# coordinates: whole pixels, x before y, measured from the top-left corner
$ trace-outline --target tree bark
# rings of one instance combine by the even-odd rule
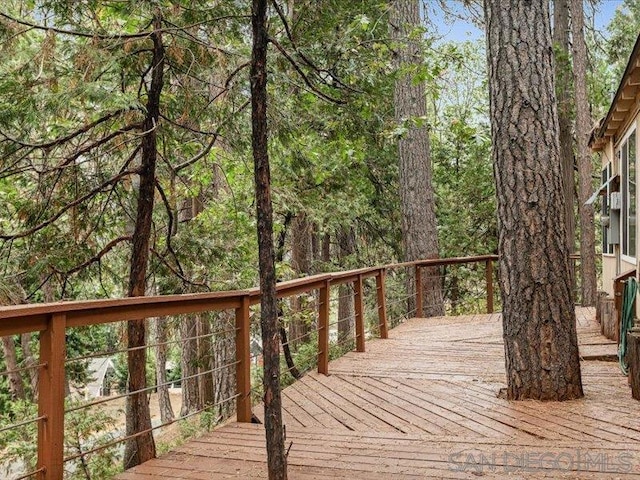
[[[252,9],[252,26],[253,38],[251,68],[252,136],[256,200],[261,298],[261,325],[263,348],[263,363],[264,411],[267,452],[268,478],[272,480],[287,480],[287,460],[285,450],[280,385],[280,373],[279,350],[280,345],[276,288],[275,257],[273,241],[273,214],[270,187],[270,172],[268,152],[267,109],[267,53],[268,43],[267,20],[267,0],[253,0]]]
[[[168,423],[174,420],[174,414],[169,393],[169,386],[166,385],[167,381],[166,367],[167,361],[167,347],[166,343],[168,339],[167,330],[167,320],[165,317],[155,318],[154,325],[154,333],[155,343],[158,345],[155,350],[156,358],[156,379],[158,395],[158,401],[162,424]]]
[[[235,369],[227,366],[233,367],[235,359],[235,320],[233,312],[226,311],[214,313],[215,331],[222,332],[215,335],[213,341],[213,366],[216,370],[214,373],[214,404],[218,404],[217,410],[219,414],[219,419],[226,419],[231,412],[231,406],[236,404],[229,401],[233,396],[236,390]]]
[[[322,235],[322,239],[321,256],[320,258],[322,262],[327,263],[331,262],[331,257],[330,253],[331,249],[331,239],[330,234],[326,233]]]
[[[572,81],[569,48],[569,0],[554,0],[554,22],[553,39],[555,55],[555,75],[558,110],[559,138],[560,150],[560,161],[562,169],[563,190],[565,198],[565,210],[567,239],[571,254],[575,252],[575,215],[574,211],[575,193],[574,158],[572,126]]]
[[[154,14],[152,31],[150,37],[153,43],[153,53],[151,69],[151,80],[146,107],[146,115],[143,125],[144,135],[142,139],[141,162],[139,171],[140,181],[138,196],[136,220],[134,229],[128,292],[128,297],[144,296],[146,292],[146,279],[154,202],[157,152],[157,128],[160,114],[160,98],[163,86],[164,64],[164,47],[162,39],[162,18],[158,9]],[[125,447],[124,462],[125,470],[155,457],[155,445],[151,428],[151,420],[147,392],[139,392],[128,395],[126,405],[126,435],[138,435],[127,442]],[[146,349],[139,348],[128,352],[128,392],[134,392],[146,388]],[[146,344],[146,326],[145,319],[127,322],[127,344],[129,349],[140,347]]]
[[[555,101],[553,56],[548,5],[547,0],[485,0],[485,11],[487,35],[494,171],[498,203],[500,285],[503,303],[503,332],[505,347],[508,399],[566,400],[582,397],[582,391],[567,239],[564,199],[559,154],[558,123]]]
[[[341,343],[353,337],[355,322],[354,293],[353,286],[349,284],[339,285],[338,294],[338,342]],[[344,268],[346,259],[355,252],[355,235],[352,228],[348,227],[342,227],[337,233],[338,258],[339,264]]]
[[[437,258],[439,253],[438,249],[437,226],[430,154],[429,133],[425,122],[426,114],[425,88],[423,83],[415,83],[412,77],[401,71],[407,67],[420,65],[422,56],[419,42],[414,39],[413,30],[421,27],[420,0],[392,0],[390,12],[390,27],[391,37],[396,43],[394,61],[398,74],[395,82],[394,97],[395,119],[398,124],[406,126],[406,131],[398,141],[399,169],[399,182],[401,202],[403,243],[405,260],[409,261],[430,258]],[[424,269],[423,280],[424,316],[444,315],[444,305],[440,280],[437,270]],[[415,281],[409,280],[408,287],[412,292]],[[420,317],[423,312],[416,312]]]
[[[306,276],[311,274],[312,256],[312,225],[307,221],[305,213],[300,213],[293,219],[292,228],[292,247],[291,266],[298,277]],[[292,297],[292,306],[293,314],[289,323],[289,344],[295,351],[302,344],[307,343],[311,340],[308,335],[311,330],[310,325],[304,321],[302,313],[307,306],[306,298],[299,296]]]
[[[31,341],[34,334],[30,332],[21,335],[20,337],[25,367],[27,367],[26,376],[28,380],[28,384],[30,387],[30,397],[34,399],[38,391],[39,373],[39,368],[32,368],[38,363],[31,349]]]
[[[597,290],[594,212],[594,204],[586,205],[585,203],[593,192],[592,177],[592,162],[588,144],[591,131],[590,111],[587,90],[587,53],[584,32],[584,16],[582,0],[571,0],[573,51],[573,61],[575,92],[576,118],[576,140],[577,148],[579,212],[580,222],[581,284],[582,305],[587,306],[592,306],[596,304]]]
[[[183,379],[181,383],[182,397],[182,405],[180,413],[181,418],[200,409],[198,394],[199,390],[198,383],[199,377],[196,376],[198,372],[198,341],[195,337],[197,332],[196,326],[197,320],[191,316],[186,316],[180,319],[181,351],[181,370]]]
[[[26,399],[24,382],[20,372],[15,372],[19,367],[16,350],[15,342],[13,336],[1,337],[1,341],[3,357],[7,371],[12,372],[7,375],[9,392],[12,400],[22,400]]]
[[[199,389],[199,399],[201,408],[215,403],[215,398],[213,368],[213,341],[211,335],[211,324],[209,314],[205,313],[199,315],[197,323],[198,347],[198,373],[200,374],[198,383]]]

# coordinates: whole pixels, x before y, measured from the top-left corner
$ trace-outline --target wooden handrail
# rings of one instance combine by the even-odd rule
[[[237,421],[251,422],[250,306],[260,302],[261,293],[259,288],[252,289],[190,294],[79,301],[67,301],[44,304],[8,306],[0,307],[0,337],[32,332],[40,332],[40,361],[42,365],[38,400],[39,416],[43,419],[38,422],[38,466],[42,480],[57,480],[62,477],[64,461],[63,454],[64,408],[65,332],[67,328],[208,311],[235,310],[236,374],[236,399]],[[284,298],[308,292],[319,292],[318,313],[318,372],[328,375],[329,347],[330,287],[350,283],[354,285],[356,349],[359,353],[365,351],[364,290],[363,280],[374,276],[380,338],[388,338],[388,331],[385,293],[385,274],[390,269],[414,267],[419,281],[421,268],[457,264],[486,263],[487,292],[493,297],[491,264],[499,257],[492,255],[423,260],[338,272],[320,274],[277,283],[277,298]],[[487,311],[493,310],[492,298],[487,298]],[[421,308],[422,299],[420,289],[417,290],[417,301]]]
[[[620,318],[622,307],[623,298],[624,290],[624,284],[627,279],[636,276],[636,268],[625,271],[614,278],[614,301],[615,309],[617,313],[617,317]]]

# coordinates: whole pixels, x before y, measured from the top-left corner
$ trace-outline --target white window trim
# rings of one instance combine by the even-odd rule
[[[637,266],[637,257],[633,257],[626,255],[622,252],[625,240],[623,228],[624,222],[621,217],[620,226],[620,257],[622,261]],[[614,149],[614,155],[636,130],[636,125],[634,121],[625,134],[618,142]],[[638,150],[637,146],[638,140],[638,136],[636,133],[636,184],[638,180]],[[620,165],[618,165],[622,180],[623,165],[622,164],[622,155],[620,155],[618,160]],[[636,256],[638,252],[637,221],[636,222]],[[638,200],[638,191],[636,191],[636,215],[638,212],[637,206]],[[629,212],[625,211],[620,214],[627,216]],[[621,191],[623,190],[623,186],[621,184]],[[625,183],[628,179],[624,179]]]

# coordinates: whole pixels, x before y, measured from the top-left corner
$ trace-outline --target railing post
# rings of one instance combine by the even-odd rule
[[[354,294],[355,317],[356,345],[356,351],[361,352],[365,352],[365,340],[364,317],[363,283],[362,279],[362,275],[358,275],[357,279],[354,283],[355,295]]]
[[[386,307],[385,286],[385,276],[386,272],[385,269],[380,269],[376,278],[377,302],[379,320],[380,338],[384,339],[388,339],[388,331]]]
[[[423,316],[423,297],[422,278],[422,274],[421,267],[416,264],[415,267],[415,279],[416,301],[416,312],[415,316],[419,318]]]
[[[250,351],[250,305],[248,296],[243,296],[240,307],[236,309],[235,327],[236,329],[236,363],[237,405],[237,422],[250,423],[252,418],[251,403],[251,385],[250,370],[251,366]]]
[[[38,468],[44,469],[41,478],[48,480],[58,480],[63,478],[64,440],[64,409],[65,387],[65,346],[66,314],[54,314],[49,318],[47,328],[40,333],[40,361],[43,365],[39,378],[38,399],[38,406],[39,416],[44,418],[38,423]]]
[[[320,288],[319,295],[319,308],[318,331],[318,373],[328,375],[329,371],[328,365],[329,363],[329,326],[330,304],[330,282],[328,279],[324,286]]]
[[[492,260],[487,260],[486,263],[485,276],[486,274],[486,284],[487,306],[487,313],[493,313],[494,306],[493,303],[494,294],[493,285],[493,264]]]

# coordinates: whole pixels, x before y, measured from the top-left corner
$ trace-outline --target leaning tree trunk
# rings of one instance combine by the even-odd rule
[[[151,83],[148,94],[145,119],[143,123],[144,134],[141,144],[141,163],[139,171],[140,181],[138,195],[136,220],[134,230],[128,293],[128,297],[144,296],[146,292],[146,279],[154,202],[156,161],[157,157],[157,130],[160,114],[160,97],[163,85],[164,63],[164,48],[162,40],[162,18],[158,11],[153,18],[153,32],[149,35],[153,42],[153,52],[151,73]],[[137,348],[146,345],[146,323],[144,319],[127,322],[127,343],[129,350],[127,359],[129,375],[128,386],[129,395],[126,402],[126,436],[137,435],[126,442],[124,461],[125,468],[130,468],[155,457],[155,445],[151,429],[151,420],[147,392],[143,391],[146,387],[146,348]]]
[[[573,58],[576,112],[576,136],[578,164],[579,190],[580,242],[581,264],[582,304],[586,306],[595,306],[597,292],[594,211],[594,206],[585,204],[592,192],[592,163],[588,143],[591,127],[586,81],[587,69],[587,53],[584,35],[584,16],[582,0],[572,0],[571,6],[573,47]]]
[[[267,113],[267,53],[268,43],[267,20],[267,0],[253,0],[252,11],[252,25],[253,39],[251,67],[252,135],[256,200],[261,298],[261,324],[263,348],[263,364],[264,410],[267,453],[268,476],[270,480],[287,480],[287,460],[285,451],[280,384],[280,373],[279,350],[280,345],[276,288],[275,255],[273,241],[273,214],[270,187],[270,172],[268,152]]]
[[[390,12],[390,30],[392,39],[397,42],[394,57],[395,64],[398,74],[395,83],[394,96],[395,118],[397,123],[405,126],[406,131],[398,142],[399,168],[399,182],[402,218],[402,230],[405,258],[408,261],[438,257],[438,244],[429,139],[427,125],[422,121],[426,116],[425,88],[422,82],[415,82],[411,75],[401,72],[408,67],[420,65],[422,56],[419,42],[415,38],[415,30],[421,27],[420,0],[392,0]],[[435,316],[444,314],[444,306],[440,279],[437,269],[423,269],[423,312],[416,312],[416,316]],[[408,287],[412,290],[415,282],[409,280]],[[415,304],[411,304],[408,309],[413,310]]]
[[[571,95],[572,85],[571,66],[569,54],[569,0],[554,0],[554,20],[553,39],[555,55],[555,75],[558,111],[560,158],[562,169],[563,190],[565,199],[565,211],[567,239],[571,254],[575,251],[575,215],[574,211],[575,191],[574,160],[572,125],[572,99]]]
[[[498,201],[500,283],[503,303],[503,330],[509,399],[565,400],[582,397],[582,390],[570,269],[569,249],[567,244],[563,189],[559,156],[558,123],[555,101],[553,75],[554,71],[548,0],[485,0],[485,9],[488,53],[494,171]]]

